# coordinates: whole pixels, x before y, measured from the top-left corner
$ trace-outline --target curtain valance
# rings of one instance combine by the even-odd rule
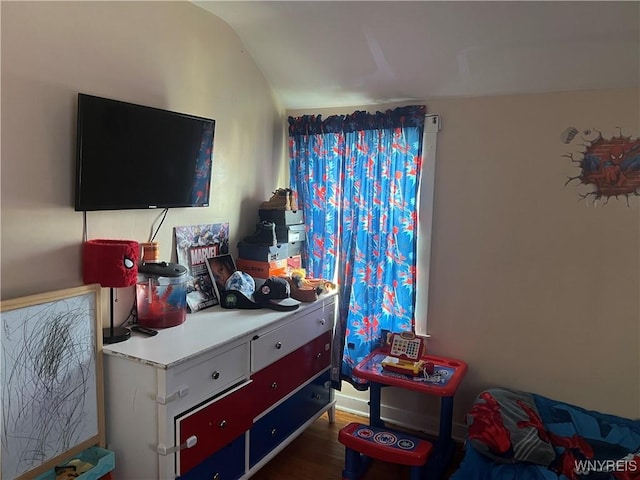
[[[424,117],[426,113],[426,106],[422,105],[399,107],[382,112],[370,113],[363,111],[357,111],[348,115],[333,115],[324,120],[321,115],[306,115],[299,117],[289,117],[289,136],[300,136],[316,134],[341,132],[346,133],[357,131],[407,127],[413,126],[421,128],[424,124]]]

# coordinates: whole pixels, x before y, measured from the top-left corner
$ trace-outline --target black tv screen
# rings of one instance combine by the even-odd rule
[[[215,120],[79,93],[78,97],[75,211],[137,209],[187,207],[205,207],[209,205]]]

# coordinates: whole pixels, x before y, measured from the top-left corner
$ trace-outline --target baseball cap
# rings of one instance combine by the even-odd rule
[[[265,307],[277,310],[285,311],[297,309],[301,302],[290,297],[290,285],[288,281],[279,277],[272,276],[267,279],[259,288],[254,291],[253,296],[255,302]]]
[[[252,296],[255,289],[255,282],[253,278],[248,274],[244,272],[240,271],[235,271],[230,275],[225,284],[225,290],[234,290],[240,292],[248,297]]]
[[[252,299],[255,289],[255,280],[248,274],[241,271],[234,271],[225,283],[225,290],[220,293],[220,305],[224,308],[232,309],[236,308],[245,309],[258,309],[263,307]]]

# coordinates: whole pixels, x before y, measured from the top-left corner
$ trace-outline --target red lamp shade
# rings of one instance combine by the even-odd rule
[[[95,239],[84,242],[83,250],[83,280],[85,284],[99,283],[103,287],[119,288],[136,285],[138,270],[139,243],[134,241],[121,240]]]

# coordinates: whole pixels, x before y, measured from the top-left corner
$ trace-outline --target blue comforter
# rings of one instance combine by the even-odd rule
[[[500,389],[493,389],[482,393],[467,418],[469,426],[469,438],[465,447],[465,456],[459,470],[453,475],[452,480],[629,480],[640,479],[640,422],[592,411],[537,395]],[[534,455],[533,449],[552,451],[552,456]],[[519,458],[517,453],[527,449],[527,459]],[[530,429],[524,436],[523,429]],[[536,437],[534,442],[530,441],[532,436]],[[494,437],[502,437],[497,442]]]

